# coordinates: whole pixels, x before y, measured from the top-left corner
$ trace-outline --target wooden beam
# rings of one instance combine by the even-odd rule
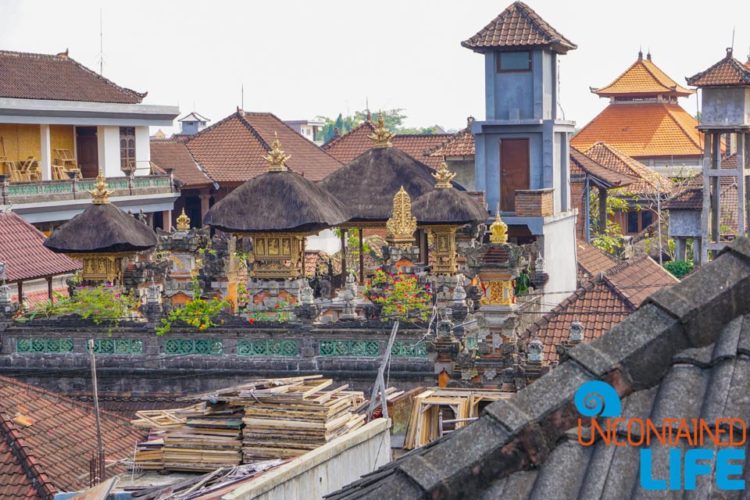
[[[47,279],[48,297],[50,301],[53,301],[53,277],[48,275]]]
[[[363,231],[363,227],[358,228],[359,234],[359,279],[360,285],[364,285],[365,276],[364,269],[364,250]]]
[[[607,189],[599,188],[599,214],[600,234],[606,234],[607,212],[607,194],[608,196]]]
[[[346,256],[347,257],[346,249],[347,229],[345,228],[341,228],[341,234],[340,238],[342,258],[341,269],[342,274],[345,278],[347,274]]]

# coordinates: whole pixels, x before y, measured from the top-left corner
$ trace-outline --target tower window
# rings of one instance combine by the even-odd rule
[[[497,57],[497,72],[512,72],[527,71],[531,70],[531,51],[513,51],[511,52],[500,52]]]
[[[121,169],[126,172],[134,170],[136,166],[135,147],[136,140],[135,139],[135,127],[120,127],[120,147]]]

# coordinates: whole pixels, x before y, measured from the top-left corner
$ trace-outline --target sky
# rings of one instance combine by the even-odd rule
[[[405,124],[412,127],[438,125],[450,130],[464,127],[468,116],[484,119],[483,57],[460,46],[460,42],[472,36],[510,4],[506,1],[470,0],[351,0],[195,1],[131,0],[124,2],[96,0],[0,0],[0,49],[54,54],[69,49],[70,57],[98,71],[100,56],[100,11],[102,16],[104,75],[122,86],[149,93],[144,103],[178,105],[183,115],[195,109],[215,122],[241,106],[244,87],[244,110],[272,112],[283,119],[302,119],[351,113],[368,105],[373,110],[403,108],[408,117]],[[582,126],[606,106],[606,101],[590,93],[590,88],[607,85],[635,61],[639,48],[652,53],[654,62],[679,83],[722,58],[734,35],[735,56],[744,62],[750,50],[750,0],[716,0],[693,7],[690,2],[665,0],[595,1],[527,0],[528,5],[579,47],[561,58],[561,104],[567,118]],[[697,111],[695,96],[680,102],[692,115]]]

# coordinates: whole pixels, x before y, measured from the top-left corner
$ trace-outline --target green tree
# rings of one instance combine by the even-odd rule
[[[316,120],[323,121],[324,125],[316,138],[327,142],[335,137],[336,129],[342,136],[360,125],[367,119],[368,114],[368,110],[360,110],[351,115],[344,116],[340,113],[335,119],[323,116],[316,117]],[[436,125],[428,127],[404,127],[403,123],[407,117],[403,108],[396,108],[388,110],[382,110],[385,127],[392,132],[398,134],[433,134],[443,131]],[[380,112],[370,114],[372,122],[379,118]]]
[[[620,226],[610,218],[618,212],[625,212],[631,209],[627,199],[634,197],[620,189],[615,190],[610,190],[606,199],[606,206],[607,216],[606,225],[603,232],[601,228],[598,214],[599,206],[599,197],[598,190],[594,190],[590,193],[589,204],[590,209],[589,220],[591,221],[592,245],[612,255],[616,255],[622,250],[623,244],[622,230]],[[636,204],[635,210],[641,210]]]

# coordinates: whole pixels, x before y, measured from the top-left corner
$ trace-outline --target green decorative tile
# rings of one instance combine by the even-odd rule
[[[221,340],[207,339],[167,339],[164,346],[165,353],[172,355],[189,355],[193,354],[206,355],[221,355],[223,352],[223,343]]]
[[[21,353],[66,353],[73,352],[74,343],[73,339],[41,338],[32,338],[30,339],[16,339],[16,352]]]
[[[237,354],[243,356],[265,356],[288,357],[295,357],[299,356],[299,346],[297,341],[291,340],[262,339],[257,340],[240,339],[237,343]]]
[[[358,340],[322,340],[319,344],[319,355],[328,357],[345,356],[370,357],[377,357],[380,353],[380,345],[379,341]]]
[[[423,358],[427,356],[427,347],[425,342],[417,342],[395,341],[392,350],[392,355],[395,357],[400,357]]]

